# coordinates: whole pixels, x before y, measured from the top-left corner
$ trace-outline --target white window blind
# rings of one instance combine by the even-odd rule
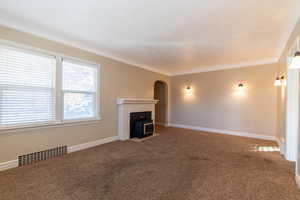
[[[55,57],[41,55],[33,53],[0,46],[0,127],[26,125],[52,122],[55,121],[55,75],[56,61]]]
[[[91,65],[64,59],[62,63],[63,71],[62,75],[63,83],[63,120],[74,120],[86,118],[97,118],[97,93],[96,95],[97,87],[97,71],[96,66]]]
[[[60,56],[52,56],[7,46],[0,45],[0,130],[4,130],[14,128],[30,127],[54,124],[58,124],[99,119],[99,106],[98,71],[98,65],[64,58]]]

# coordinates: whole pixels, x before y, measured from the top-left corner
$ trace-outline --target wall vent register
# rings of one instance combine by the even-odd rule
[[[32,153],[24,155],[18,157],[18,163],[19,167],[22,166],[35,163],[43,160],[47,160],[54,157],[58,157],[67,154],[67,146],[60,146],[62,147],[58,147],[50,149],[43,151]]]

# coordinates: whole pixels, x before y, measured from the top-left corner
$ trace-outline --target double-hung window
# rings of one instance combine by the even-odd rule
[[[0,130],[6,129],[26,127],[56,124],[78,121],[82,121],[99,119],[99,110],[98,65],[75,60],[58,56],[39,53],[0,45]]]
[[[97,110],[97,95],[96,91],[97,79],[97,71],[95,67],[85,64],[68,60],[63,60],[62,65],[63,95],[63,120],[73,120],[93,118],[96,116]]]

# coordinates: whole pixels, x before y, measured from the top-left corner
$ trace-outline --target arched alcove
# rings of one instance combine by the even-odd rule
[[[159,100],[155,107],[155,124],[164,126],[167,125],[168,121],[168,86],[166,82],[158,80],[159,81],[155,81],[154,86],[154,99]]]

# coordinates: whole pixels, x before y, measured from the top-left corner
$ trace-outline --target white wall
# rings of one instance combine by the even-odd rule
[[[171,78],[171,123],[191,126],[225,130],[237,131],[251,133],[261,135],[276,136],[276,119],[277,115],[276,106],[277,105],[276,88],[273,84],[277,74],[277,64],[268,64],[270,65],[251,66],[242,68],[193,74],[177,76]],[[245,88],[243,92],[238,92],[236,88],[240,80],[245,84]],[[192,94],[188,96],[185,92],[185,86],[191,86],[192,90]]]

